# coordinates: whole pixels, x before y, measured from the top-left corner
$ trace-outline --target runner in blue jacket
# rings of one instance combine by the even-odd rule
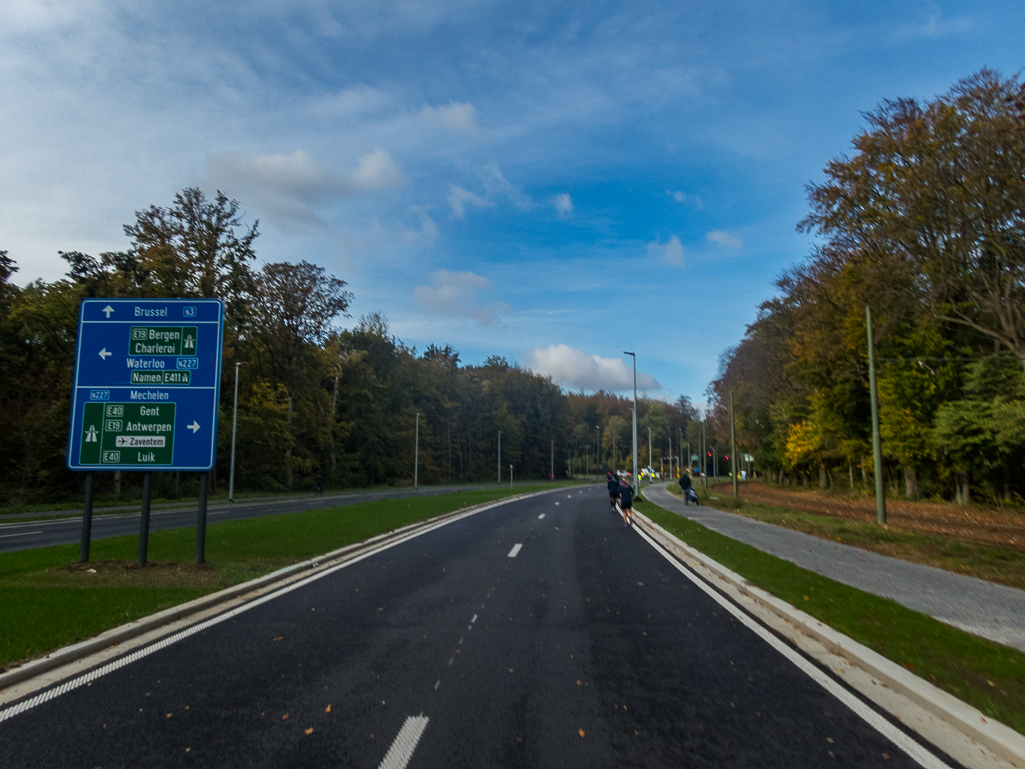
[[[618,478],[613,473],[609,472],[607,475],[607,486],[610,497],[610,504],[613,510],[615,510],[620,496],[620,486]]]

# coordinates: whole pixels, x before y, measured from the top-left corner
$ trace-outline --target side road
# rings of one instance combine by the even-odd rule
[[[906,607],[968,632],[998,643],[1025,651],[1025,591],[878,554],[703,506],[685,505],[682,499],[668,492],[663,484],[644,488],[643,493],[653,503],[717,532],[842,583],[893,600]]]

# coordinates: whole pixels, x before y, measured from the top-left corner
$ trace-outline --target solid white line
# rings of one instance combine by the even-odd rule
[[[452,523],[505,504],[505,501],[498,501],[492,505],[437,522],[374,548],[334,566],[322,570],[202,622],[191,626],[179,632],[165,637],[150,645],[142,647],[128,655],[115,660],[80,676],[65,681],[57,687],[43,691],[37,695],[5,709],[0,709],[0,723],[108,674],[216,625],[234,618],[250,610],[387,550]]]
[[[421,715],[408,717],[388,752],[380,764],[378,769],[404,769],[408,764],[429,720],[426,716]]]
[[[545,514],[543,513],[538,516],[538,520],[541,520],[545,518]]]
[[[522,547],[522,543],[516,543],[513,547],[508,554],[508,558],[515,558],[521,549]]]
[[[640,529],[635,527],[636,531],[655,549],[679,571],[757,635],[879,732],[889,739],[914,760],[927,769],[951,769],[951,767],[901,730],[897,728],[802,656],[752,619],[749,615],[722,596]]]
[[[31,531],[33,532],[28,532],[13,534],[4,535],[0,535],[0,538],[8,538],[25,536],[41,534],[44,532],[40,531]]]

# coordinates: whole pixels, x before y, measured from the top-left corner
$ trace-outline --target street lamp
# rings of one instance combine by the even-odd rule
[[[248,362],[235,362],[235,375],[233,417],[232,440],[231,457],[229,479],[229,501],[234,502],[233,491],[234,485],[236,447],[237,417],[238,382],[240,366],[248,365]]]
[[[415,443],[414,468],[414,489],[418,489],[418,446],[419,424],[419,418],[420,414],[418,411],[416,414]]]
[[[639,489],[637,451],[638,446],[637,429],[637,415],[636,356],[634,352],[624,351],[624,354],[630,355],[633,359],[633,408],[632,431],[633,467],[633,474],[635,486],[635,490]]]
[[[600,425],[596,425],[596,476],[600,471]]]
[[[554,438],[551,442],[550,473],[550,477],[553,482],[554,480]]]
[[[646,428],[649,434],[649,444],[648,467],[653,469],[652,452],[652,434],[650,426]],[[652,481],[649,475],[649,485]]]
[[[498,447],[497,470],[497,480],[498,484],[501,484],[501,431],[498,431]]]

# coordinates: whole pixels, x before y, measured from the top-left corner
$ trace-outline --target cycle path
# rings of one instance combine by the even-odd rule
[[[842,583],[895,601],[908,608],[989,640],[1025,651],[1025,591],[875,553],[700,505],[684,505],[683,501],[659,485],[644,488],[644,495],[652,502],[670,511],[699,523],[712,530]]]

